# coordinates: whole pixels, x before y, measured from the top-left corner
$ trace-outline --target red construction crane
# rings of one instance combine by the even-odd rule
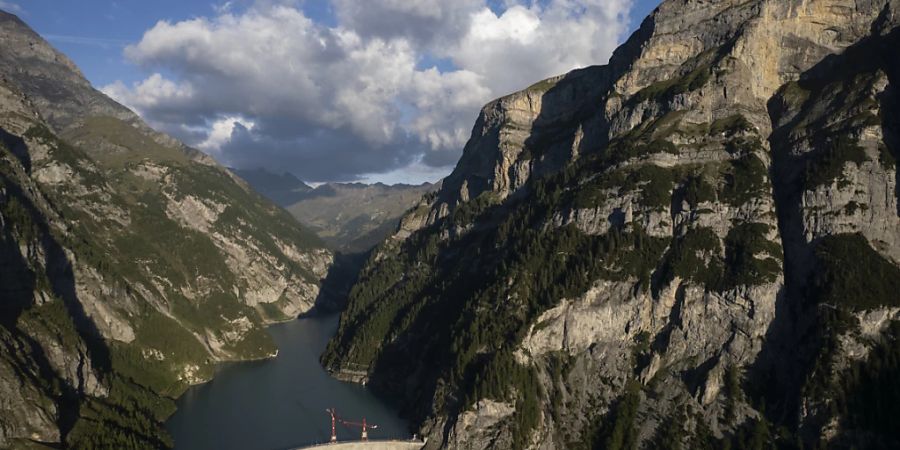
[[[334,444],[337,440],[336,431],[336,422],[340,422],[343,426],[351,426],[360,427],[362,431],[361,436],[362,441],[367,441],[368,439],[367,431],[370,429],[377,429],[379,425],[367,424],[366,418],[363,418],[362,423],[345,420],[339,417],[334,407],[325,410],[331,417],[331,435],[330,442]]]
[[[337,440],[336,433],[336,420],[337,414],[334,408],[330,408],[325,411],[330,414],[331,418],[331,435],[330,442],[334,444]]]
[[[367,429],[377,429],[379,425],[369,424],[367,425],[366,419],[364,417],[361,423],[348,421],[339,419],[341,423],[348,426],[352,426],[361,427],[361,441],[368,441]]]

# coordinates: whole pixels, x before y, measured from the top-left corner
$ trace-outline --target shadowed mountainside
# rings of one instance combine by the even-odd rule
[[[892,448],[900,445],[897,422],[900,312],[900,215],[897,184],[900,5],[896,0],[667,0],[605,64],[546,80],[484,106],[458,165],[439,190],[402,218],[398,231],[374,250],[352,291],[338,331],[321,359],[337,376],[367,384],[393,397],[429,438],[428,448],[477,449],[776,448]]]

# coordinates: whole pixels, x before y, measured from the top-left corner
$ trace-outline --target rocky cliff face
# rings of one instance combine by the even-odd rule
[[[314,235],[300,228],[287,213],[264,200],[206,156],[146,127],[133,113],[94,90],[73,65],[13,15],[0,14],[0,262],[0,448],[24,446],[33,442],[77,448],[165,447],[170,444],[160,424],[174,409],[173,399],[189,385],[209,380],[216,361],[268,357],[275,349],[262,328],[267,323],[292,318],[313,306],[331,256]]]
[[[400,230],[377,250],[364,270],[323,361],[336,373],[396,394],[436,448],[715,448],[723,446],[811,445],[881,447],[898,446],[897,424],[886,418],[894,406],[873,406],[879,395],[896,400],[897,353],[900,214],[897,183],[897,98],[900,3],[886,0],[750,1],[666,0],[604,66],[584,69],[544,81],[484,107],[458,166],[440,191],[402,219]]]

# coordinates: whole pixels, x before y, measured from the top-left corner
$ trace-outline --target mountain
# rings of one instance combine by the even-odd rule
[[[244,180],[256,191],[273,202],[284,207],[291,205],[303,199],[313,188],[289,173],[284,173],[280,175],[271,172],[262,168],[254,169],[236,169],[232,168],[231,171]]]
[[[900,3],[896,0],[665,0],[612,56],[608,65],[585,68],[541,82],[484,106],[458,164],[439,191],[405,215],[397,232],[376,248],[360,275],[322,361],[336,376],[366,383],[393,400],[437,449],[709,448],[898,448],[900,387],[900,204],[898,200]]]
[[[264,169],[230,169],[237,175],[247,182],[251,187],[269,199],[285,208],[301,223],[315,232],[332,249],[346,253],[362,253],[371,249],[395,231],[401,217],[426,194],[438,190],[439,184],[424,183],[420,185],[398,184],[394,185],[353,183],[326,183],[313,188],[289,173],[278,175]]]
[[[317,233],[331,248],[344,252],[355,253],[368,251],[395,231],[401,217],[420,200],[422,196],[437,189],[435,185],[428,183],[420,185],[397,185],[349,183],[328,183],[306,193],[295,202],[285,207],[289,212],[302,223]]]
[[[190,385],[210,380],[216,362],[270,357],[276,349],[262,326],[291,318],[310,309],[319,298],[319,285],[333,257],[318,238],[207,156],[147,127],[135,114],[92,88],[76,67],[15,16],[0,11],[0,269],[0,448],[164,448],[172,445],[161,424],[174,410],[174,399]]]

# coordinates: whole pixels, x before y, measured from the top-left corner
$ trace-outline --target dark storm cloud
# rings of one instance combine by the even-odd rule
[[[485,6],[481,0],[377,0],[362,2],[355,0],[334,0],[335,10],[343,25],[354,30],[362,36],[367,37],[394,38],[405,38],[419,46],[429,46],[454,42],[468,31],[471,15]]]
[[[248,168],[262,167],[277,173],[284,172],[286,168],[300,178],[309,182],[350,181],[357,179],[359,174],[374,172],[383,172],[410,164],[422,150],[421,144],[410,138],[399,140],[390,144],[375,147],[346,130],[319,129],[310,134],[292,139],[282,139],[259,135],[241,125],[235,125],[231,140],[222,146],[220,153],[222,158],[231,162],[235,167]]]

